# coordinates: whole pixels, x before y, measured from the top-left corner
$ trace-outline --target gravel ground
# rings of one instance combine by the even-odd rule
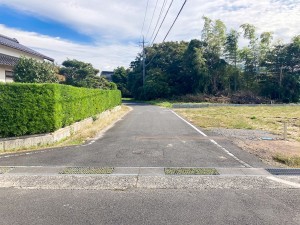
[[[230,140],[236,145],[242,149],[250,153],[255,155],[260,158],[263,162],[276,167],[287,167],[286,165],[276,162],[273,157],[279,155],[287,157],[300,157],[300,142],[291,139],[289,140],[283,140],[282,136],[272,134],[268,132],[260,130],[255,130],[233,129],[218,128],[208,129],[215,135],[226,138]]]
[[[282,138],[281,136],[272,134],[266,131],[258,130],[253,130],[235,129],[215,128],[211,129],[208,129],[217,135],[219,136],[223,136],[233,138],[245,140],[262,140],[265,138],[270,138],[273,140],[281,140]]]

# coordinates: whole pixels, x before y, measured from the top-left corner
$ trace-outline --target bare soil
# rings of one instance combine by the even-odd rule
[[[293,140],[285,140],[280,136],[269,133],[264,131],[258,130],[233,129],[214,128],[209,130],[220,136],[223,136],[229,138],[238,146],[242,149],[251,153],[259,157],[263,161],[271,166],[287,167],[286,165],[276,162],[273,158],[273,156],[280,155],[287,157],[291,157],[296,156],[300,157],[300,142]]]

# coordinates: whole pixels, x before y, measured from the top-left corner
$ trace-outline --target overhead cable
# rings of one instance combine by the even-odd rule
[[[158,17],[155,27],[149,40],[153,40],[152,39],[155,33],[157,27],[159,23],[160,19],[162,15],[162,13],[166,4],[166,2],[168,1],[164,0],[163,4]]]
[[[141,36],[143,36],[143,31],[144,27],[147,14],[148,8],[149,0],[147,0],[146,8],[144,18],[142,27],[141,32]]]
[[[146,34],[145,38],[146,40],[149,33],[153,20],[156,10],[157,6],[158,0],[156,0],[155,8],[154,8],[152,16],[151,21]]]
[[[171,8],[172,5],[174,0],[172,0],[168,8],[162,21],[160,25],[154,38],[151,43],[151,46],[153,44],[162,26],[162,24],[163,24],[168,13],[170,8]]]
[[[176,17],[167,33],[162,42],[163,43],[166,39],[168,35],[173,27],[178,18],[184,7],[187,1],[188,0],[185,0],[181,8]],[[157,55],[158,54],[156,51],[156,53],[146,65],[147,66],[150,64]]]

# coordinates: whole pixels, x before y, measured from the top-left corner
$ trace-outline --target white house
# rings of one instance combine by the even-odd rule
[[[40,61],[48,60],[49,61],[54,62],[54,59],[51,58],[31,49],[25,46],[20,44],[15,38],[11,38],[0,34],[0,82],[12,82],[13,80],[13,74],[12,72],[13,68],[16,64],[21,56],[29,57],[32,58],[36,59]]]

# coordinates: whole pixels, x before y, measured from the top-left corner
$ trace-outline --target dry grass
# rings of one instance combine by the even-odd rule
[[[283,125],[285,121],[287,124],[287,134],[288,138],[296,140],[300,142],[300,106],[262,106],[244,107],[213,107],[197,109],[176,109],[175,111],[179,113],[198,126],[204,128],[215,128],[244,129],[253,129],[264,130],[279,135],[283,135]]]
[[[131,111],[131,108],[126,106],[122,105],[120,110],[114,111],[113,111],[105,116],[100,118],[95,118],[95,122],[94,120],[93,124],[87,126],[80,130],[76,133],[69,137],[65,139],[53,144],[27,148],[10,150],[9,151],[1,152],[0,154],[3,153],[3,154],[21,152],[26,152],[34,150],[46,149],[48,148],[59,147],[75,145],[79,145],[92,138],[99,136],[103,133],[109,128],[116,122],[130,111]]]
[[[298,156],[292,156],[288,157],[284,155],[280,154],[273,156],[273,159],[278,162],[281,163],[282,163],[290,167],[292,167],[299,168],[300,166],[300,157]]]
[[[95,118],[95,120],[92,125],[90,125],[81,130],[64,141],[56,145],[57,146],[61,146],[78,145],[83,143],[87,140],[94,138],[97,136],[99,136],[113,124],[128,113],[131,109],[129,107],[122,105],[120,110],[113,112],[107,116],[103,118]]]

